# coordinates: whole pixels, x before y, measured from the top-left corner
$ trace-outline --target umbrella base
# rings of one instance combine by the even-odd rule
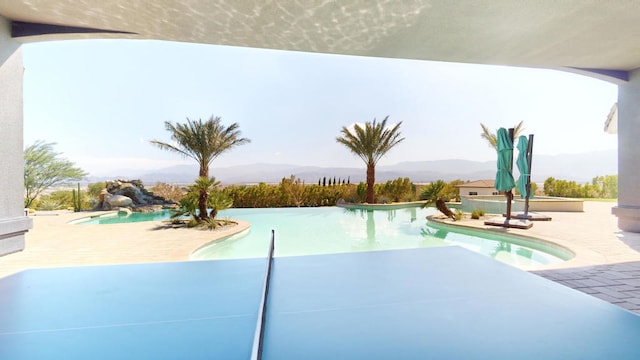
[[[549,216],[544,214],[532,213],[531,212],[526,214],[522,213],[511,213],[511,218],[528,220],[533,221],[550,221],[553,219]],[[503,214],[504,217],[507,214]]]
[[[503,217],[496,217],[485,220],[484,225],[497,226],[510,228],[527,229],[531,228],[534,225],[531,221],[523,219],[517,219],[513,218],[508,220]]]

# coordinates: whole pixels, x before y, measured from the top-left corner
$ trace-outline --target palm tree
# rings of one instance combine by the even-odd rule
[[[480,125],[482,129],[481,137],[487,141],[492,148],[497,149],[497,136],[495,132],[491,132],[485,125],[481,123]],[[524,129],[523,126],[523,120],[514,127],[514,139],[516,139]]]
[[[185,216],[191,216],[194,223],[198,223],[199,215],[199,203],[200,195],[204,190],[208,195],[208,200],[207,207],[212,209],[206,220],[214,227],[218,224],[215,219],[219,211],[229,209],[233,203],[232,199],[217,189],[220,184],[214,177],[210,178],[200,177],[196,179],[195,183],[188,186],[188,191],[186,195],[179,200],[180,208],[173,213],[172,218],[178,220]]]
[[[430,184],[421,192],[420,197],[421,200],[426,200],[423,208],[435,203],[437,209],[446,216],[454,220],[455,220],[455,216],[447,206],[446,202],[456,197],[456,190],[455,185],[449,184],[442,180],[438,180]]]
[[[209,167],[213,160],[223,153],[236,146],[242,145],[250,142],[249,138],[242,138],[238,123],[234,123],[227,127],[221,124],[220,117],[211,116],[207,121],[200,120],[193,121],[188,118],[186,123],[172,123],[168,121],[165,122],[165,129],[171,133],[172,144],[152,139],[151,144],[158,146],[160,149],[172,151],[193,159],[197,161],[199,165],[199,177],[209,178]],[[208,216],[207,206],[208,200],[208,195],[207,191],[202,190],[198,200],[199,220],[205,220]]]
[[[372,123],[368,121],[363,127],[355,123],[352,130],[344,126],[341,131],[342,136],[336,138],[336,141],[344,145],[353,153],[363,159],[367,167],[367,184],[366,203],[375,203],[374,193],[375,173],[375,167],[378,160],[388,152],[392,148],[404,140],[404,138],[400,138],[401,134],[399,130],[402,121],[390,128],[386,127],[388,116],[378,123],[375,118]]]

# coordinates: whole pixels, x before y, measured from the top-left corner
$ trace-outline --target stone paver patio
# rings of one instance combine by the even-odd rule
[[[600,265],[582,268],[535,271],[533,273],[572,288],[578,290],[640,314],[640,261],[630,262]]]

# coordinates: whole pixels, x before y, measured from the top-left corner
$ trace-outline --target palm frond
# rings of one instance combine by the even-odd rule
[[[364,123],[364,127],[354,123],[353,131],[346,127],[341,128],[342,137],[336,137],[336,141],[344,145],[353,153],[361,158],[367,165],[374,165],[387,153],[398,144],[404,140],[399,130],[402,122],[397,123],[391,128],[386,127],[388,116],[378,123],[376,119],[371,122]]]
[[[250,139],[241,137],[241,132],[237,123],[234,123],[226,127],[221,123],[220,117],[211,116],[207,121],[186,119],[186,123],[173,123],[166,121],[164,125],[166,130],[171,133],[172,143],[154,140],[150,143],[164,150],[175,152],[185,157],[192,158],[198,162],[200,169],[200,175],[208,176],[208,169],[212,161],[221,154],[236,146],[250,143]]]
[[[480,123],[482,130],[481,137],[487,141],[492,148],[497,149],[497,136],[495,132],[491,132],[484,124]],[[520,121],[514,128],[514,138],[516,138],[521,134],[524,129],[524,122]]]
[[[524,125],[523,121],[520,121],[514,128],[514,139],[517,139],[522,132],[523,132],[525,128],[522,126]]]
[[[488,127],[481,123],[480,125],[482,129],[481,137],[486,140],[489,144],[489,145],[495,149],[497,148],[497,138],[496,134],[491,132],[488,128]]]

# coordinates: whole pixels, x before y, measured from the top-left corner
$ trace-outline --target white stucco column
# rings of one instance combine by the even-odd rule
[[[23,199],[24,195],[23,126],[23,65],[20,44],[11,38],[10,23],[7,19],[0,17],[0,176],[0,256],[14,252],[23,250],[25,245],[25,234],[32,226],[32,220],[24,215]]]
[[[619,85],[618,106],[618,185],[619,189],[618,206],[612,209],[613,214],[618,217],[618,226],[621,230],[633,232],[640,232],[640,69],[631,72],[629,82]]]

